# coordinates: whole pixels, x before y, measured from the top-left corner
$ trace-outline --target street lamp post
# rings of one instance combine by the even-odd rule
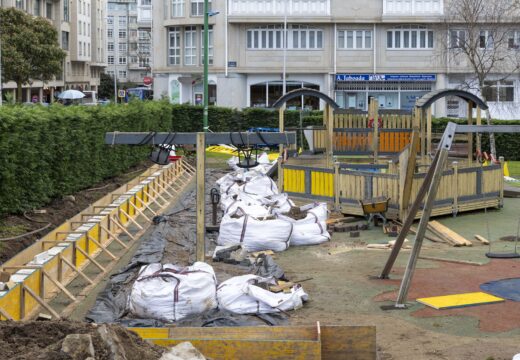
[[[203,86],[203,102],[204,106],[203,113],[203,131],[206,132],[208,131],[208,109],[209,105],[208,92],[208,83],[209,47],[209,0],[204,0],[204,63]]]

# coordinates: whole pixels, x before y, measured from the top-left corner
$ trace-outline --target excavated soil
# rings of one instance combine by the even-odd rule
[[[46,321],[8,322],[0,322],[0,359],[25,360],[41,359],[48,360],[66,360],[72,358],[61,350],[62,342],[68,334],[90,334],[94,348],[96,360],[112,360],[113,356],[109,348],[103,340],[97,330],[99,325],[81,322],[59,321]],[[128,360],[160,359],[163,351],[161,347],[145,342],[136,334],[120,326],[114,325],[108,325],[116,334],[120,341]]]

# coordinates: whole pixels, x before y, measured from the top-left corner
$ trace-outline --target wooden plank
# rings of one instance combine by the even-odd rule
[[[25,283],[21,283],[22,288],[22,292],[26,292],[30,294],[36,301],[41,306],[51,313],[51,315],[55,317],[57,319],[61,319],[60,315],[49,305],[31,289],[28,287],[23,284]]]
[[[89,255],[87,251],[83,250],[81,247],[77,246],[76,249],[77,250],[83,254],[86,258],[103,272],[107,271],[106,270],[103,266],[98,263],[93,257]]]
[[[76,298],[70,293],[66,287],[57,280],[51,277],[51,275],[47,273],[43,268],[42,270],[41,270],[44,276],[45,276],[57,287],[67,296],[73,301],[76,301]]]
[[[321,345],[319,341],[309,341],[287,340],[281,341],[277,340],[271,341],[267,340],[263,341],[247,340],[231,340],[223,339],[219,340],[193,339],[188,340],[206,357],[215,360],[243,359],[254,360],[272,359],[281,360],[291,360],[295,359],[302,360],[321,360]],[[171,347],[189,339],[183,339],[179,340],[173,339],[149,339],[156,345]]]
[[[13,317],[10,316],[6,311],[1,308],[0,309],[0,316],[1,316],[8,320],[12,321],[14,320]]]
[[[482,244],[489,245],[490,243],[487,239],[480,235],[474,235],[475,239],[476,239],[482,243]]]
[[[90,285],[94,284],[94,282],[79,269],[70,262],[70,261],[63,257],[60,257],[60,260],[64,262],[66,264],[73,270],[85,279]]]
[[[197,164],[196,187],[196,261],[205,261],[205,133],[198,132],[197,135]]]
[[[450,242],[457,244],[461,246],[472,246],[471,242],[452,230],[437,221],[430,221],[428,224],[428,229],[433,232],[438,236]]]
[[[321,338],[322,346],[321,351],[322,359],[327,360],[340,360],[344,359],[353,360],[372,360],[376,359],[376,326],[321,326]]]

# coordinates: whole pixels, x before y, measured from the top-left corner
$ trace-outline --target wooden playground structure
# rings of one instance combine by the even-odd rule
[[[309,89],[299,89],[286,94],[274,104],[279,109],[280,131],[284,131],[284,108],[287,101],[298,96],[315,96],[325,101],[323,125],[305,130],[310,152],[279,160],[279,187],[294,197],[327,201],[345,214],[363,215],[360,200],[384,197],[389,198],[387,219],[404,219],[410,204],[414,201],[435,153],[437,137],[432,131],[432,117],[431,106],[436,100],[448,96],[456,96],[466,100],[468,107],[468,125],[473,125],[474,109],[476,114],[476,125],[481,125],[481,111],[488,108],[485,102],[471,93],[459,90],[436,90],[418,99],[412,114],[380,112],[377,100],[370,101],[368,113],[351,112],[340,109],[334,101],[323,93]],[[483,166],[473,155],[481,152],[480,136],[475,134],[460,134],[455,136],[453,149],[443,173],[438,192],[433,205],[432,216],[451,214],[455,215],[459,212],[503,206],[503,162]],[[417,218],[422,216],[419,210]]]

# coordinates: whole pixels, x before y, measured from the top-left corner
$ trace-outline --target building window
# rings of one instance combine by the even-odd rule
[[[119,27],[126,27],[127,23],[127,19],[126,16],[120,16],[119,15],[118,20]]]
[[[169,46],[168,63],[170,65],[180,65],[180,27],[173,27],[169,29],[169,41],[168,48]]]
[[[283,38],[284,29],[282,25],[264,25],[247,30],[247,49],[284,49]],[[287,30],[288,32],[288,41],[287,48],[292,49],[319,49],[323,48],[323,31],[306,25],[290,25]]]
[[[184,0],[172,0],[172,17],[180,17],[184,16]]]
[[[126,78],[127,76],[127,71],[125,70],[119,70],[118,73],[118,77],[121,78]]]
[[[136,24],[137,22],[137,16],[130,16],[129,19],[129,24]]]
[[[338,49],[372,49],[372,30],[338,30]]]
[[[184,37],[184,61],[185,65],[196,65],[196,27],[190,26],[185,28]]]
[[[272,106],[283,94],[283,81],[270,81],[267,82],[256,84],[250,86],[250,106],[263,108]],[[301,96],[293,99],[287,102],[287,108],[293,110],[305,108],[308,109],[319,109],[319,104],[320,100],[318,98],[305,96]],[[299,81],[286,81],[286,91],[289,92],[304,87],[314,89],[319,91],[320,87],[315,84]]]
[[[482,91],[484,97],[486,101],[491,102],[514,102],[514,81],[499,80],[501,81],[484,81],[484,87]]]
[[[15,3],[15,7],[19,9],[24,10],[24,0],[16,0]]]
[[[63,13],[65,23],[70,21],[70,13],[69,2],[68,0],[64,0],[63,3]],[[36,1],[39,2],[39,0]]]
[[[464,48],[466,44],[466,31],[464,30],[450,30],[450,48],[453,49],[457,49]]]
[[[47,18],[52,20],[53,18],[53,4],[49,2],[47,2],[46,5],[46,16]]]
[[[208,50],[208,63],[209,65],[213,65],[213,45],[214,41],[213,32],[213,26],[209,24],[208,31],[208,45],[209,43]],[[202,28],[201,35],[201,47],[202,51],[201,56],[201,65],[205,64],[204,63],[204,28]]]
[[[127,51],[127,44],[125,43],[119,43],[118,45],[118,49],[120,53],[126,53]]]
[[[114,52],[114,42],[108,42],[107,45],[107,50],[112,52],[113,50]]]
[[[323,46],[323,31],[306,25],[290,25],[289,29],[289,34],[288,49],[321,49]]]
[[[516,30],[518,31],[511,31],[508,35],[508,48],[511,49],[520,49],[520,30]]]
[[[119,30],[119,39],[126,39],[127,34],[126,30]]]
[[[110,65],[113,65],[114,63],[114,57],[113,55],[109,55],[107,59],[107,63]]]
[[[150,32],[145,30],[139,30],[138,33],[138,39],[141,41],[145,41],[150,40]]]
[[[114,16],[110,15],[107,18],[107,25],[113,25],[114,23]]]
[[[151,0],[141,0],[141,5],[144,6],[151,6]]]
[[[488,30],[481,30],[479,36],[479,48],[482,49],[489,49],[493,48],[494,42],[492,31]]]
[[[34,0],[34,15],[37,16],[41,16],[41,1],[39,0]]]
[[[82,56],[83,43],[80,41],[79,44],[79,50],[78,48],[79,52],[79,56]]]
[[[247,49],[283,49],[283,34],[284,30],[282,25],[266,25],[247,30]]]
[[[62,49],[65,50],[69,50],[69,33],[65,31],[62,31]]]
[[[113,29],[108,29],[107,32],[107,38],[113,38]]]
[[[108,70],[104,72],[106,73],[106,74],[112,78],[114,77],[114,71],[112,70]]]
[[[122,56],[124,57],[119,57],[118,62],[119,65],[126,65],[127,63],[127,57],[126,57]]]
[[[131,42],[130,45],[130,51],[133,52],[137,51],[138,48],[137,43],[133,42]]]
[[[410,26],[400,26],[388,31],[387,32],[387,49],[433,49],[433,31],[423,26],[412,25]]]
[[[191,0],[191,16],[203,16],[204,14],[204,0]],[[208,12],[212,11],[211,10],[212,4],[210,0],[208,3]]]

